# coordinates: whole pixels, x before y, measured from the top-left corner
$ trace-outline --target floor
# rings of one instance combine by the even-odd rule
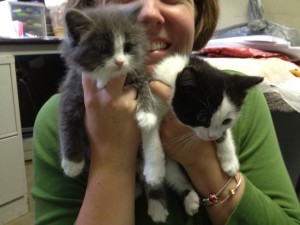
[[[29,160],[25,162],[26,170],[27,182],[27,186],[29,193],[29,213],[17,219],[6,224],[4,225],[33,225],[34,223],[34,205],[30,192],[31,187],[33,178],[33,169],[32,162],[33,161]]]

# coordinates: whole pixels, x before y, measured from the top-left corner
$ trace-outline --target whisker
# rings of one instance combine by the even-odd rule
[[[170,146],[171,147],[179,142],[179,143],[183,140],[184,140],[190,136],[191,136],[192,132],[188,132],[190,133],[187,133],[183,135],[178,137],[179,138],[173,139],[169,144],[168,142],[168,146]]]
[[[193,146],[196,141],[197,141],[197,137],[195,133],[194,132],[190,132],[175,139],[169,143],[168,142],[167,147],[171,149],[172,151],[183,150],[187,148],[189,146]]]
[[[189,138],[189,142],[187,142],[184,148],[183,149],[183,150],[187,150],[191,149],[198,140],[198,139],[197,135],[194,135]]]

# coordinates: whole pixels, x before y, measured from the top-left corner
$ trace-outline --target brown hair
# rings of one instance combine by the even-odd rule
[[[217,24],[219,15],[219,11],[218,0],[195,0],[195,4],[197,15],[195,22],[195,34],[193,50],[198,50],[204,47],[209,40],[212,36]],[[72,7],[80,8],[87,7],[91,7],[96,5],[103,0],[68,0],[67,8]]]
[[[212,36],[217,25],[218,20],[219,16],[219,11],[218,0],[195,0],[195,4],[197,12],[197,17],[195,21],[195,34],[193,50],[198,50],[204,47]]]

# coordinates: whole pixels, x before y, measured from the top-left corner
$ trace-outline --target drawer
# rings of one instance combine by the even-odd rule
[[[23,151],[22,145],[22,141],[20,137],[16,136],[17,137],[11,137],[0,140],[0,207],[6,204],[23,196],[25,196],[27,191],[25,175],[25,167]]]
[[[11,65],[13,64],[0,64],[0,139],[2,138],[9,137],[15,135],[17,135],[17,126],[15,108],[15,104],[13,94],[13,87],[11,71]]]

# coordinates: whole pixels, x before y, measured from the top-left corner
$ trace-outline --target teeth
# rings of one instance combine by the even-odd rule
[[[167,44],[163,42],[152,42],[150,45],[150,49],[148,50],[152,51],[161,50],[166,48],[167,46]]]

